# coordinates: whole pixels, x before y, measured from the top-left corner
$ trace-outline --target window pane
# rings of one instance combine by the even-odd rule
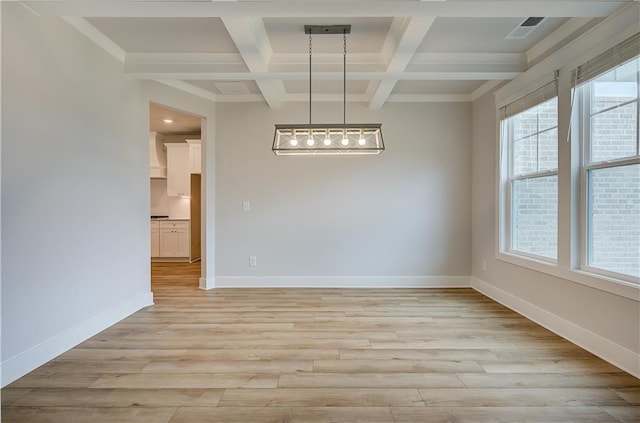
[[[512,117],[514,125],[514,131],[513,140],[519,140],[529,136],[536,133],[538,131],[537,114],[537,107],[533,107]]]
[[[636,155],[637,135],[637,102],[627,104],[592,116],[591,121],[591,162],[598,162],[602,161],[622,158]]]
[[[638,97],[637,79],[638,81],[638,68],[640,61],[639,57],[611,71],[606,73],[592,81],[592,91],[591,109],[593,113],[630,101]]]
[[[557,96],[537,106],[538,108],[538,131],[543,131],[550,128],[557,127],[558,123],[557,116]]]
[[[589,226],[588,265],[610,271],[640,277],[640,165],[631,165],[611,168],[597,169],[589,171]]]
[[[535,135],[514,142],[513,147],[514,152],[513,165],[513,174],[518,175],[535,172],[537,167],[537,141]]]
[[[539,134],[538,147],[538,171],[543,171],[557,169],[558,165],[558,150],[557,127]]]
[[[519,251],[556,259],[557,255],[557,191],[558,181],[557,176],[552,176],[513,181],[512,188],[512,248]]]

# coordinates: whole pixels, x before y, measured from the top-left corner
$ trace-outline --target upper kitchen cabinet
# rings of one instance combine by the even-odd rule
[[[167,154],[167,196],[190,196],[190,177],[191,169],[189,144],[185,143],[165,143]]]
[[[189,153],[190,169],[190,173],[195,174],[201,174],[201,139],[187,139],[186,141],[189,145]]]

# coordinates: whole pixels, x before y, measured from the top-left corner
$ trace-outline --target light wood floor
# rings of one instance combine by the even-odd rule
[[[224,289],[207,292],[197,289],[198,264],[152,265],[156,305],[142,310],[85,342],[2,390],[2,418],[4,422],[177,423],[249,422],[253,423],[310,422],[474,422],[640,422],[640,381],[470,289],[393,290],[377,289]]]

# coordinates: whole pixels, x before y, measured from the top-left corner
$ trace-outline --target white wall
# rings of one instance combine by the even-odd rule
[[[569,181],[571,176],[571,164],[577,149],[562,138],[559,145],[559,172],[562,178],[559,189],[559,257],[557,266],[548,266],[549,272],[535,270],[498,258],[496,236],[498,143],[496,101],[492,94],[486,94],[473,103],[472,213],[473,219],[472,286],[508,306],[635,375],[640,376],[640,292],[626,286],[610,292],[577,282],[580,278],[590,283],[587,277],[571,270],[570,244],[572,235],[571,210],[573,198]],[[593,57],[616,43],[616,39],[638,30],[638,5],[636,4],[594,29],[565,49],[560,51],[498,91],[499,98],[506,98],[529,92],[536,87],[536,80],[552,74],[554,69],[560,69],[560,98],[559,134],[565,134],[569,124],[569,75],[574,66]],[[483,260],[487,265],[487,271],[483,270]],[[560,272],[568,277],[559,277]]]
[[[407,104],[389,103],[381,111],[372,111],[360,104],[348,104],[348,121],[381,122],[387,151],[378,156],[299,156],[277,157],[270,151],[275,123],[304,123],[307,118],[306,104],[290,104],[279,110],[271,110],[264,104],[218,104],[216,140],[217,236],[216,240],[217,286],[414,286],[467,284],[470,271],[470,103]],[[342,104],[314,103],[314,122],[342,121]],[[249,256],[257,256],[257,267],[249,267]],[[243,201],[251,201],[251,211],[242,211]]]
[[[36,16],[18,3],[2,2],[2,263],[2,381],[4,385],[77,343],[110,325],[152,301],[149,279],[149,222],[148,131],[145,122],[140,83],[122,75],[122,65],[62,20]]]

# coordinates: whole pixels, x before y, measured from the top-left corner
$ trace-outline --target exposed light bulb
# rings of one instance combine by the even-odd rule
[[[297,139],[293,138],[292,140],[291,138],[290,145],[293,146],[297,146]]]
[[[308,146],[312,146],[314,145],[314,141],[313,137],[310,136],[307,140],[307,144]]]
[[[349,142],[347,137],[345,134],[341,142],[343,146],[349,145],[348,144]]]
[[[329,139],[328,137],[324,139],[324,144],[325,146],[329,146],[331,143],[330,137]]]
[[[366,143],[365,139],[362,137],[360,138],[359,139],[358,143],[360,146],[364,146]]]

